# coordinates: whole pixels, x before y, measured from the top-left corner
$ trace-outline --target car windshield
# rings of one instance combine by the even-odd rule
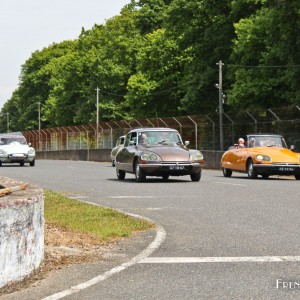
[[[139,144],[152,145],[157,145],[178,144],[182,144],[182,141],[180,135],[175,131],[147,131],[143,132],[138,133],[138,142]]]
[[[25,138],[21,136],[10,136],[6,137],[0,137],[0,145],[7,145],[17,142],[20,144],[26,145],[27,144]]]
[[[287,146],[283,137],[279,136],[249,136],[248,139],[248,148],[257,147],[275,147],[273,146],[287,148]]]

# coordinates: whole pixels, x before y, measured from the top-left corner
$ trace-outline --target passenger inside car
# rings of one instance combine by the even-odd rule
[[[256,140],[253,138],[251,138],[249,142],[249,143],[248,147],[251,148],[256,147]]]
[[[145,133],[142,133],[139,138],[139,144],[143,145],[147,144],[147,137]]]

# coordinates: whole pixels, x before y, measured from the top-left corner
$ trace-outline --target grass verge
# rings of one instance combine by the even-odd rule
[[[76,200],[71,199],[61,194],[51,191],[45,191],[45,199],[44,203],[45,207],[44,211],[46,222],[56,225],[81,234],[87,234],[96,239],[103,242],[122,237],[129,237],[133,232],[142,231],[154,228],[154,225],[144,220],[131,217],[109,208],[106,208],[89,204]]]

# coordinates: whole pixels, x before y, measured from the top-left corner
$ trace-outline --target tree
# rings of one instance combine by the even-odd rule
[[[238,62],[238,66],[232,65],[233,84],[229,96],[229,101],[236,109],[256,107],[267,108],[279,106],[284,106],[295,103],[300,103],[300,94],[299,85],[297,82],[300,74],[299,65],[300,60],[299,55],[300,37],[298,29],[300,25],[300,4],[298,0],[286,1],[277,0],[275,1],[262,1],[263,6],[249,17],[241,20],[235,26],[237,36],[232,55],[231,61]]]

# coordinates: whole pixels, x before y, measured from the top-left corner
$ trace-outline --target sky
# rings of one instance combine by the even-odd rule
[[[82,27],[86,29],[91,29],[94,24],[104,24],[107,19],[119,14],[121,9],[131,0],[0,0],[0,110],[8,99],[9,100],[13,92],[18,86],[21,67],[34,51],[40,50],[54,43],[58,43],[67,40],[74,40],[80,35]]]

